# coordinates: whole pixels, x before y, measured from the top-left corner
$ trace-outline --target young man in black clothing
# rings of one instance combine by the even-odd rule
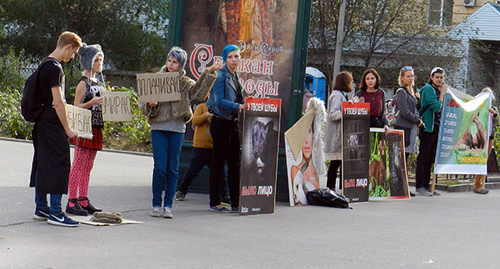
[[[63,32],[59,37],[56,48],[49,56],[50,61],[46,62],[39,70],[37,93],[45,104],[52,103],[52,105],[46,108],[39,119],[35,124],[33,131],[34,156],[30,183],[30,187],[35,187],[35,199],[36,207],[34,218],[38,220],[46,220],[50,224],[71,227],[77,226],[79,223],[67,217],[61,207],[62,194],[67,194],[70,168],[70,151],[68,139],[75,138],[79,135],[70,128],[66,114],[65,103],[65,76],[61,64],[71,60],[82,45],[81,37],[71,32]],[[47,202],[47,194],[50,194],[50,208]]]

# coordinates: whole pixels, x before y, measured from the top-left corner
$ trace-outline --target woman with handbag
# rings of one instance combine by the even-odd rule
[[[400,87],[395,94],[396,94],[396,120],[394,126],[395,129],[404,130],[405,158],[408,159],[410,153],[416,153],[418,150],[416,138],[418,133],[418,128],[424,124],[420,119],[417,107],[419,94],[415,92],[413,88],[414,84],[414,74],[412,66],[405,66],[400,71],[398,79],[398,84]]]

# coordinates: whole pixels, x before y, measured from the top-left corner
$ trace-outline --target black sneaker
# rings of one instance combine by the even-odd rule
[[[33,218],[36,220],[45,221],[49,218],[50,213],[50,209],[40,209],[36,208]]]
[[[221,199],[221,204],[227,206],[231,206],[231,202],[230,197],[226,196]]]
[[[84,216],[86,216],[88,215],[88,211],[82,208],[79,203],[77,199],[69,199],[68,202],[66,209],[66,213],[69,214]],[[74,206],[72,207],[70,206],[70,202],[74,204]]]
[[[177,191],[175,197],[176,201],[184,201],[185,199],[185,194],[183,192],[179,191]]]
[[[63,212],[60,212],[56,214],[50,214],[48,219],[47,221],[49,224],[61,226],[70,227],[77,227],[79,224],[79,222],[71,219]]]
[[[96,208],[92,205],[87,197],[80,197],[79,196],[78,201],[87,201],[87,206],[82,206],[82,208],[88,212],[90,214],[94,214],[96,212],[102,212],[102,209]]]

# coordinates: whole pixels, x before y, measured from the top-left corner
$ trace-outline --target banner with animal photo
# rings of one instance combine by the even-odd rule
[[[93,135],[92,136],[92,131],[91,110],[85,109],[71,105],[66,104],[65,106],[69,127],[73,130],[78,133],[78,136],[84,138],[88,139],[92,139]]]
[[[369,159],[370,155],[369,146],[370,114],[370,107],[369,103],[360,103],[342,102],[342,171],[343,179],[341,179],[343,183],[342,193],[347,198],[349,203],[356,202],[366,202],[369,200],[368,193]]]
[[[243,113],[242,153],[241,170],[243,175],[241,178],[240,215],[244,215],[274,213],[276,194],[276,185],[278,161],[278,148],[280,128],[281,99],[257,98],[245,98],[245,109]]]
[[[383,128],[370,128],[370,149],[369,172],[369,201],[385,200],[410,199],[407,175],[404,144],[404,131],[391,129],[387,134]]]
[[[132,121],[132,110],[130,102],[130,92],[122,92],[102,91],[100,95],[104,98],[102,107],[103,121],[113,122]]]
[[[308,191],[326,187],[326,173],[321,173],[321,170],[325,170],[324,163],[318,161],[323,150],[321,142],[321,121],[315,122],[315,117],[316,109],[311,109],[304,115],[289,129],[284,133],[285,141],[286,159],[288,180],[289,198],[290,206],[301,205],[307,205],[308,201],[306,195]]]
[[[434,173],[439,174],[487,174],[487,169],[488,151],[490,120],[491,94],[488,92],[483,92],[473,97],[455,89],[448,88],[443,104],[436,155]]]

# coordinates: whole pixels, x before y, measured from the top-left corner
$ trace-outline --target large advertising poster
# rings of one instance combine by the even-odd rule
[[[319,135],[318,130],[314,125],[315,109],[311,109],[303,116],[289,129],[285,133],[285,141],[286,157],[288,181],[289,197],[290,206],[301,205],[307,205],[308,203],[306,195],[308,191],[326,187],[326,175],[318,173],[317,151],[322,151],[322,148],[318,148],[315,137]]]
[[[404,131],[400,130],[390,130],[387,134],[383,128],[370,128],[370,149],[369,172],[369,201],[385,200],[410,199],[406,168],[404,145]]]
[[[205,68],[217,60],[222,62],[221,53],[223,48],[230,43],[240,46],[242,60],[237,70],[243,87],[244,96],[260,98],[268,97],[281,99],[284,106],[281,119],[281,126],[287,126],[288,112],[293,66],[298,0],[230,0],[185,0],[182,34],[182,48],[188,52],[188,62],[186,66],[187,75],[193,78],[198,78]]]
[[[369,103],[360,103],[342,102],[342,148],[343,158],[342,162],[343,186],[342,190],[343,194],[348,200],[348,202],[365,202],[369,201],[368,192],[369,159],[370,155],[369,145],[370,122],[369,115],[370,108]]]
[[[281,99],[259,98],[245,98],[245,104],[242,141],[242,160],[241,165],[242,175],[241,180],[240,215],[274,213],[276,192],[276,182],[278,158],[278,149],[280,125]]]
[[[473,97],[457,90],[448,88],[443,104],[443,108],[438,139],[434,173],[439,174],[487,174],[488,149],[489,137],[489,122],[491,102],[490,93],[484,92]]]

